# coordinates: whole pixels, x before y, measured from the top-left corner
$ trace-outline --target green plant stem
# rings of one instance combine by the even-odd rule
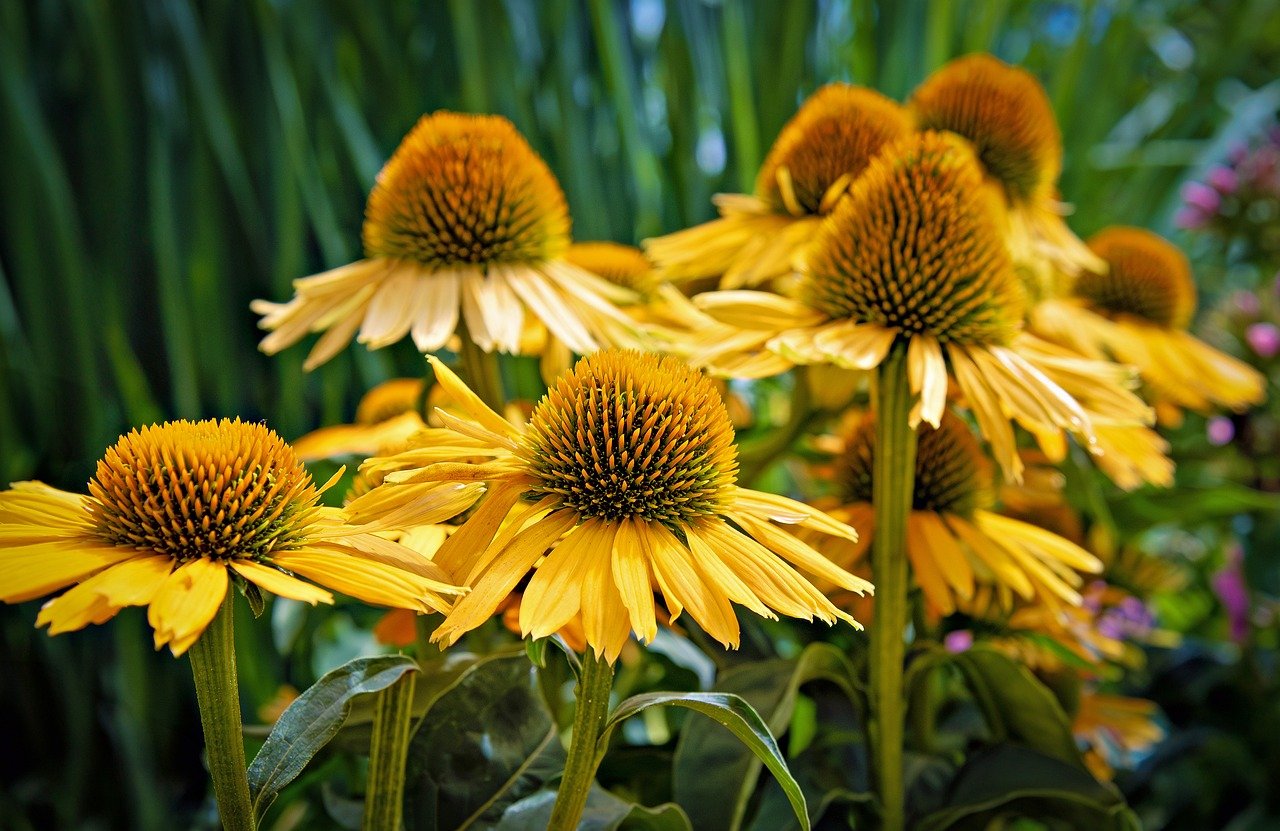
[[[364,816],[362,827],[368,831],[397,831],[401,828],[404,796],[406,759],[411,737],[412,708],[417,671],[406,673],[392,685],[376,693],[370,752],[370,764],[367,781]]]
[[[431,641],[431,637],[439,624],[443,619],[443,615],[435,614],[425,615],[421,614],[415,616],[416,639],[415,644],[418,663],[422,666],[439,659],[444,654],[440,647]]]
[[[872,706],[875,728],[872,734],[885,831],[900,831],[904,826],[903,746],[904,736],[903,670],[905,649],[904,635],[908,610],[908,566],[905,551],[906,524],[912,504],[917,439],[909,424],[911,397],[906,368],[906,343],[898,342],[879,369],[874,396],[876,435],[872,486],[876,525],[872,548],[872,566],[876,589],[875,614],[871,630],[871,660]]]
[[[253,831],[256,824],[249,793],[234,647],[233,608],[235,592],[229,589],[218,612],[211,623],[189,651],[208,761],[222,825],[226,831]]]
[[[461,325],[458,332],[461,343],[459,355],[461,362],[464,380],[486,405],[496,412],[501,413],[504,405],[503,387],[497,353],[487,353],[471,339],[464,325]]]
[[[787,421],[770,430],[763,437],[740,443],[740,462],[738,478],[740,485],[749,486],[794,445],[795,440],[807,430],[822,414],[815,411],[811,400],[810,381],[805,367],[799,365],[794,371],[793,385]]]
[[[597,743],[608,714],[610,693],[613,677],[613,666],[598,657],[589,648],[582,661],[582,670],[575,691],[577,702],[569,752],[547,831],[572,831],[578,827],[599,762]]]

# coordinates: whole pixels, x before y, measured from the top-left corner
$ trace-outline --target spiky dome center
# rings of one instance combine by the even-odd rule
[[[833,83],[820,88],[805,101],[779,134],[759,171],[755,188],[756,196],[767,201],[779,212],[792,212],[780,176],[789,178],[795,204],[807,214],[826,213],[832,206],[823,202],[831,187],[843,178],[848,182],[858,176],[884,145],[912,132],[913,125],[908,112],[897,103],[873,90],[841,83]]]
[[[912,95],[908,105],[916,113],[921,129],[950,130],[971,141],[986,172],[1003,185],[1011,202],[1023,203],[1051,196],[1062,168],[1062,139],[1051,104],[1040,82],[1032,74],[983,53],[958,58],[933,73]]]
[[[364,425],[375,425],[410,411],[420,411],[422,396],[425,384],[422,378],[395,378],[382,383],[369,390],[360,401],[355,415],[356,423]]]
[[[989,506],[993,500],[993,477],[990,464],[969,426],[948,411],[937,429],[923,423],[919,429],[912,509],[970,517],[977,509]],[[875,420],[869,413],[859,422],[848,437],[838,465],[838,481],[843,497],[852,502],[871,502],[875,445]]]
[[[628,517],[661,523],[675,530],[695,519],[720,512],[736,479],[737,453],[730,418],[712,381],[677,358],[609,349],[584,358],[558,380],[533,411],[520,454],[538,481],[530,498],[553,495],[584,517],[618,521]]]
[[[183,420],[133,430],[120,438],[99,463],[88,487],[96,502],[91,509],[98,534],[111,543],[169,555],[176,560],[260,558],[276,550],[291,547],[306,533],[310,513],[318,498],[318,490],[292,450],[274,431],[260,424],[223,419],[192,422]]]
[[[366,256],[412,259],[433,270],[459,266],[538,262],[559,257],[569,245],[570,219],[563,192],[549,168],[507,118],[488,115],[465,115],[442,111],[420,118],[379,174],[367,204],[363,234]]]
[[[629,245],[603,241],[599,242],[577,242],[572,244],[565,255],[567,261],[616,285],[646,295],[655,289],[659,282],[652,264],[640,249]]]
[[[1088,245],[1109,267],[1106,273],[1085,272],[1077,278],[1074,288],[1076,294],[1104,313],[1132,315],[1164,327],[1183,329],[1189,325],[1196,309],[1196,290],[1189,261],[1177,247],[1150,231],[1132,227],[1110,227],[1089,238]]]
[[[906,137],[887,148],[873,161],[815,235],[808,252],[799,292],[808,304],[833,318],[896,327],[906,334],[929,334],[946,343],[1007,343],[1020,329],[1026,298],[997,225],[998,200],[986,186],[971,149],[951,133],[926,132]]]

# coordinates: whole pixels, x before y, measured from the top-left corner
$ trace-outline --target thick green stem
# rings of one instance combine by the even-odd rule
[[[613,666],[596,656],[589,648],[583,659],[581,675],[576,688],[576,710],[567,762],[560,784],[549,825],[547,831],[572,831],[578,827],[598,765],[597,744],[608,714],[610,693],[613,677]]]
[[[903,678],[909,583],[905,542],[907,521],[912,505],[917,437],[908,422],[912,402],[906,368],[906,344],[899,341],[879,369],[874,396],[876,430],[872,490],[876,532],[872,543],[873,580],[876,586],[875,613],[871,631],[871,664],[873,731],[877,781],[879,786],[885,831],[900,831],[904,826],[903,746],[904,730]]]
[[[221,821],[225,831],[253,831],[256,824],[249,793],[239,697],[233,632],[234,590],[228,590],[221,607],[211,623],[189,651],[208,760]]]
[[[397,831],[401,828],[404,796],[406,759],[411,737],[412,708],[417,671],[406,673],[389,687],[376,693],[370,752],[370,763],[367,781],[363,827],[367,831]]]
[[[460,325],[458,333],[461,344],[459,355],[462,366],[462,374],[465,381],[484,403],[496,412],[501,413],[505,404],[498,354],[486,352],[471,339],[464,325]]]

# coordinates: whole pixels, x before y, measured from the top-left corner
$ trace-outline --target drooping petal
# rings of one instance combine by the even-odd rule
[[[221,562],[201,557],[190,560],[170,573],[156,592],[148,607],[148,620],[154,631],[154,642],[157,649],[168,644],[174,657],[184,654],[204,631],[217,613],[227,590],[229,581],[226,566]]]

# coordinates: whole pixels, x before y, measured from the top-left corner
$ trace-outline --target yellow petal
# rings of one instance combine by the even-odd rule
[[[180,656],[196,641],[217,613],[228,588],[227,567],[221,562],[201,557],[186,562],[170,573],[156,592],[148,608],[148,620],[154,630],[154,642],[157,649],[168,644],[174,657]]]
[[[456,405],[464,412],[484,428],[497,435],[505,438],[513,445],[519,437],[518,431],[500,415],[488,407],[458,376],[436,357],[428,355],[427,358],[435,373],[437,381]]]
[[[136,557],[141,553],[137,549],[104,545],[92,540],[70,538],[17,546],[6,545],[0,548],[0,600],[10,603],[18,603],[45,595],[86,578],[104,567]]]
[[[314,585],[303,582],[280,571],[249,560],[233,560],[230,564],[232,569],[249,581],[275,595],[311,604],[322,603],[330,604],[334,601],[331,593]]]
[[[49,625],[51,635],[80,629],[91,623],[100,623],[114,616],[121,607],[148,605],[173,568],[175,562],[169,556],[140,554],[131,559],[108,567],[44,605],[37,619],[37,626]]]
[[[391,565],[330,550],[307,549],[272,554],[272,564],[307,578],[326,587],[375,605],[410,609],[423,612],[441,611],[450,604],[440,596],[437,582],[416,575]]]
[[[612,573],[619,594],[630,615],[631,627],[641,641],[650,642],[656,637],[657,631],[649,553],[646,546],[648,538],[638,533],[635,526],[642,522],[629,518],[622,521],[612,545]]]

